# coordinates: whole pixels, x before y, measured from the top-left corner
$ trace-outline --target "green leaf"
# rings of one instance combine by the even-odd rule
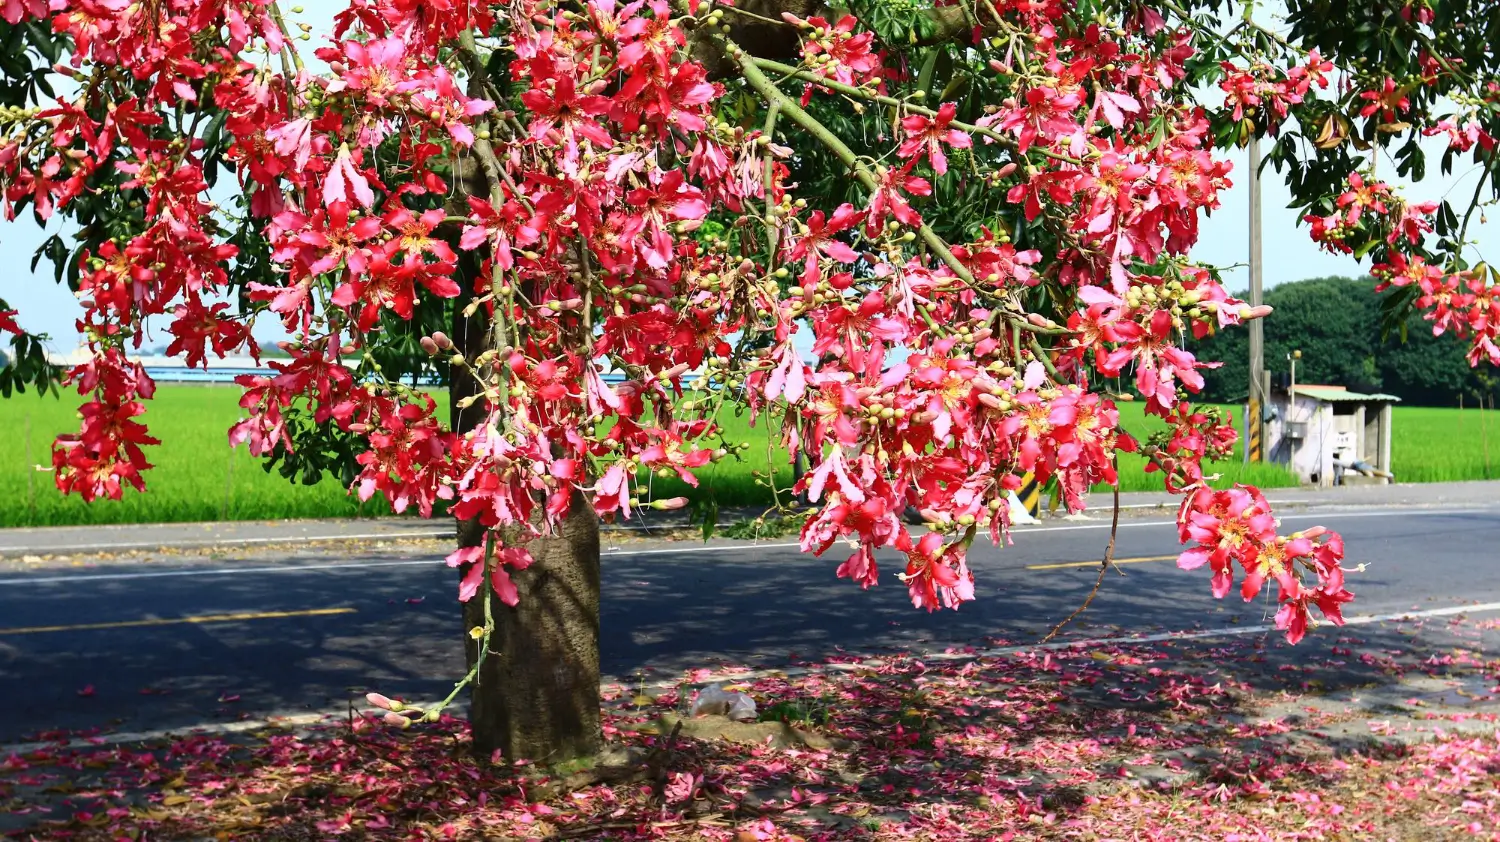
[[[701,532],[704,542],[708,541],[714,533],[718,522],[719,506],[716,500],[710,498],[702,505],[703,519]]]

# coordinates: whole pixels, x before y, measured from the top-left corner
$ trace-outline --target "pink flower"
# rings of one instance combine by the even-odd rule
[[[374,196],[367,179],[356,165],[347,145],[342,145],[334,163],[324,178],[322,196],[325,205],[330,206],[338,202],[349,202],[348,191],[352,190],[354,197],[363,208],[371,208],[374,203]]]
[[[489,572],[491,584],[499,598],[507,605],[514,606],[519,602],[518,592],[505,567],[521,570],[526,569],[534,560],[525,548],[505,547],[497,550],[491,560],[492,566]],[[444,559],[449,567],[464,567],[464,574],[459,587],[459,600],[465,603],[477,595],[484,579],[485,567],[485,546],[459,548]]]
[[[299,171],[305,170],[312,154],[312,144],[311,121],[306,118],[299,118],[281,124],[266,131],[267,139],[274,141],[276,153],[284,157],[291,157],[295,169]]]
[[[903,530],[895,545],[897,549],[907,554],[909,560],[902,578],[906,582],[914,607],[935,610],[940,607],[956,608],[960,602],[974,599],[973,578],[966,566],[963,552],[955,546],[945,548],[943,535],[929,531],[914,545],[908,533]]]
[[[902,120],[902,127],[908,138],[897,148],[897,154],[903,158],[912,158],[923,152],[930,161],[934,171],[939,175],[947,173],[947,160],[943,150],[943,143],[963,150],[972,146],[972,140],[969,135],[960,130],[949,128],[956,115],[956,103],[942,103],[935,117],[930,118],[923,115],[910,115]]]

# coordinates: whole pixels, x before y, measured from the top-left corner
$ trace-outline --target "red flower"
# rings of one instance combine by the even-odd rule
[[[687,184],[682,171],[674,169],[661,176],[653,185],[632,190],[625,198],[633,213],[643,220],[647,242],[639,244],[639,252],[648,265],[658,269],[666,268],[673,255],[673,239],[671,226],[675,223],[688,223],[688,227],[677,230],[691,230],[707,216],[708,208],[700,190]]]
[[[357,165],[356,158],[345,144],[340,150],[333,164],[324,178],[321,196],[325,205],[331,206],[336,203],[347,202],[351,191],[360,205],[369,209],[375,201],[367,178]]]
[[[165,351],[170,357],[184,353],[188,367],[201,366],[207,368],[206,348],[211,347],[214,353],[221,359],[230,352],[247,344],[254,355],[259,349],[243,322],[224,316],[229,307],[228,302],[219,302],[206,309],[195,294],[174,310],[174,319],[168,329],[175,338]]]
[[[326,274],[343,264],[346,274],[364,274],[368,265],[369,250],[364,245],[382,232],[382,226],[379,217],[364,215],[355,220],[349,203],[337,200],[326,208],[319,208],[309,216],[298,211],[286,211],[274,219],[273,240],[280,241],[272,254],[274,260],[293,263],[293,277],[299,278]]]
[[[906,160],[923,153],[929,159],[934,171],[939,175],[947,173],[947,160],[943,150],[945,143],[955,148],[964,149],[972,147],[972,139],[964,131],[948,128],[956,114],[956,105],[952,103],[942,103],[935,117],[930,118],[922,115],[909,115],[902,120],[902,127],[908,138],[898,147],[897,154]]]
[[[837,235],[858,225],[864,217],[864,212],[857,210],[849,203],[844,203],[836,209],[831,217],[826,217],[822,211],[814,211],[809,216],[804,234],[793,242],[788,252],[788,259],[793,261],[802,260],[804,264],[803,280],[805,284],[815,285],[821,276],[818,264],[820,256],[842,263],[853,263],[860,258],[850,246],[838,239]]]
[[[1366,101],[1360,112],[1361,116],[1368,117],[1379,113],[1381,122],[1390,123],[1396,122],[1401,113],[1410,107],[1405,88],[1398,88],[1394,79],[1386,76],[1381,89],[1373,91],[1364,91],[1359,94],[1359,98]]]
[[[880,185],[871,195],[866,217],[866,234],[871,237],[877,236],[888,214],[904,225],[919,226],[922,221],[921,215],[906,202],[906,195],[926,197],[932,194],[932,186],[926,179],[910,175],[916,161],[909,161],[902,166],[895,168],[879,168]]]
[[[523,571],[532,564],[533,558],[526,549],[514,547],[497,548],[489,562],[489,578],[497,596],[507,605],[514,606],[519,603],[518,593],[505,567]],[[486,546],[478,546],[458,549],[446,557],[446,564],[451,567],[464,567],[464,574],[459,587],[459,600],[466,603],[477,594],[484,578],[486,565]]]
[[[529,130],[533,139],[539,141],[546,140],[552,132],[557,132],[559,140],[574,150],[579,139],[586,140],[600,148],[607,148],[613,145],[613,138],[595,118],[608,112],[611,100],[601,95],[578,95],[573,78],[565,75],[554,78],[551,92],[536,87],[521,94],[521,98],[533,115]],[[537,81],[542,84],[545,80],[539,74]]]
[[[963,552],[956,546],[945,546],[943,536],[936,532],[928,532],[914,545],[909,534],[903,529],[895,544],[896,548],[907,555],[908,563],[901,579],[906,583],[914,606],[932,611],[941,608],[957,608],[960,602],[974,599],[973,578],[966,566]]]

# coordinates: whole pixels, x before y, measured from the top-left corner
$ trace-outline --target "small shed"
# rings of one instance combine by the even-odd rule
[[[1291,387],[1273,386],[1266,428],[1267,460],[1288,467],[1305,483],[1322,487],[1344,484],[1391,483],[1391,434],[1393,407],[1401,399],[1393,395],[1357,393],[1340,386],[1299,384]]]

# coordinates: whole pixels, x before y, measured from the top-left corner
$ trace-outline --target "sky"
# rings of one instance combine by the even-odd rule
[[[50,263],[44,259],[34,274],[30,269],[31,256],[47,235],[64,230],[62,221],[55,219],[45,229],[36,224],[29,212],[10,223],[0,222],[0,268],[0,298],[19,311],[20,324],[30,331],[50,334],[54,351],[65,353],[77,345],[78,338],[74,324],[83,310],[65,285],[54,283]],[[1360,276],[1368,270],[1350,257],[1326,254],[1318,249],[1293,210],[1287,208],[1290,193],[1273,168],[1268,168],[1262,183],[1263,277],[1266,285],[1328,275]],[[1203,221],[1199,243],[1191,255],[1200,263],[1224,267],[1247,263],[1249,206],[1246,150],[1233,150],[1228,156],[1235,166],[1231,176],[1234,186],[1220,194],[1221,207]],[[1441,176],[1437,162],[1444,145],[1440,139],[1428,139],[1423,146],[1429,157],[1429,177],[1416,186],[1395,177],[1395,162],[1383,157],[1376,165],[1381,178],[1406,188],[1406,196],[1417,201],[1442,198],[1446,193],[1461,214],[1481,173],[1470,164],[1461,161],[1451,176]],[[291,16],[312,26],[313,47],[330,32],[334,8],[345,5],[335,0],[303,0],[304,13]],[[1469,235],[1478,239],[1481,251],[1500,251],[1500,212],[1491,220],[1476,218]],[[1248,270],[1242,267],[1225,271],[1225,286],[1232,291],[1248,288]],[[171,339],[159,324],[148,344]],[[263,339],[276,339],[274,321],[262,320],[271,330]],[[306,46],[300,51],[311,60],[311,50]]]

